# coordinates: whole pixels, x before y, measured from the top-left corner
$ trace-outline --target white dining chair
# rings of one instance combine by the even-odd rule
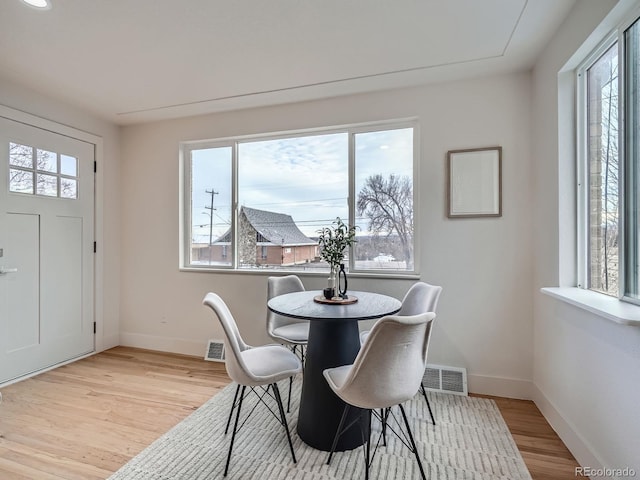
[[[368,437],[365,441],[365,479],[369,480],[369,470],[372,457],[371,452],[371,419],[372,415],[379,419],[383,426],[381,436],[385,436],[392,408],[398,406],[401,413],[409,442],[408,446],[414,455],[423,479],[426,480],[424,471],[410,425],[402,403],[412,399],[420,387],[425,368],[429,339],[435,313],[431,312],[410,316],[387,316],[376,322],[366,339],[353,364],[327,369],[323,373],[329,386],[340,399],[346,403],[327,462],[329,465],[340,436],[348,429],[361,424],[358,418],[349,425],[344,425],[351,406],[360,408],[368,417]],[[390,429],[393,433],[397,434],[394,429]]]
[[[424,282],[418,282],[411,286],[405,295],[402,301],[402,306],[397,315],[402,316],[409,316],[427,312],[436,312],[437,307],[442,288],[441,286],[431,285]],[[435,419],[427,395],[425,388],[421,381],[420,390],[426,402],[432,422],[435,426]],[[370,331],[363,331],[360,335],[361,344],[364,343]]]
[[[308,343],[309,329],[310,324],[308,320],[301,320],[277,314],[267,309],[267,333],[276,342],[289,346],[295,354],[299,348],[302,363],[304,364],[305,347]],[[305,291],[305,287],[297,275],[288,275],[287,276],[277,277],[273,276],[268,278],[267,287],[267,299],[269,300],[277,296],[295,292]],[[291,394],[293,378],[291,376],[289,386],[289,393],[287,405],[287,412],[290,412]]]
[[[296,458],[277,382],[288,378],[301,372],[301,362],[295,354],[286,348],[279,345],[268,345],[253,347],[248,345],[243,341],[234,318],[225,302],[216,293],[208,293],[202,302],[214,311],[222,325],[225,336],[225,365],[229,377],[238,384],[227,424],[226,435],[234,408],[236,412],[235,421],[223,476],[227,475],[239,421],[241,410],[247,387],[259,396],[260,402],[264,403],[264,397],[270,395],[269,390],[273,390],[272,398],[276,401],[280,418],[267,406],[269,410],[285,429],[293,461],[296,464]],[[255,387],[263,387],[263,395],[256,392]]]

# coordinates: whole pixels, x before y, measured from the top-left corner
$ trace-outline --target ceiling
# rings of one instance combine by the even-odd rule
[[[51,0],[53,8],[40,12],[16,0],[0,0],[0,77],[65,101],[121,125],[206,113],[300,101],[529,69],[540,52],[561,23],[576,0]]]

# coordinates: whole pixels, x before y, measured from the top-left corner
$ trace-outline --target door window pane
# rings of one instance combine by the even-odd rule
[[[9,191],[19,193],[33,194],[33,172],[17,169],[10,169]]]
[[[414,270],[413,225],[413,128],[370,132],[355,134],[355,182],[357,223],[358,229],[355,249],[355,265],[357,269],[370,270],[394,269],[399,270]]]
[[[33,148],[29,146],[24,145],[15,143],[9,143],[9,148],[10,152],[9,157],[9,165],[16,166],[26,168],[33,168]]]
[[[230,266],[232,258],[232,236],[231,232],[232,218],[232,148],[226,146],[213,148],[195,149],[191,150],[191,238],[190,259],[191,265],[203,265]]]
[[[37,169],[43,171],[57,173],[58,169],[57,162],[57,153],[44,150],[37,149]]]
[[[58,191],[57,178],[56,176],[41,174],[37,174],[36,188],[36,192],[38,195],[51,196],[58,196]]]
[[[60,156],[60,173],[67,176],[71,176],[76,177],[77,175],[77,159],[74,157],[62,154]]]
[[[77,180],[61,177],[60,180],[60,198],[77,199]]]

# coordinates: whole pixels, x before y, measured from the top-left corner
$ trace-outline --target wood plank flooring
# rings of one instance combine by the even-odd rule
[[[82,480],[105,479],[171,427],[178,423],[229,383],[223,364],[204,361],[200,358],[122,347],[117,347],[1,389],[3,401],[0,405],[0,480]],[[576,462],[532,402],[491,397],[496,401],[510,429],[534,480],[549,480],[575,478]]]
[[[579,465],[573,456],[532,401],[520,400],[484,395],[474,395],[493,399],[498,407],[534,480],[553,480],[583,478],[583,475],[576,475],[576,469]]]

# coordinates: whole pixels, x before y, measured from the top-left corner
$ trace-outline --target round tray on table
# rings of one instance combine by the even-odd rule
[[[322,295],[314,296],[313,300],[318,303],[326,304],[345,305],[356,303],[358,299],[355,295],[347,295],[346,298],[336,297],[329,299],[326,298]]]

